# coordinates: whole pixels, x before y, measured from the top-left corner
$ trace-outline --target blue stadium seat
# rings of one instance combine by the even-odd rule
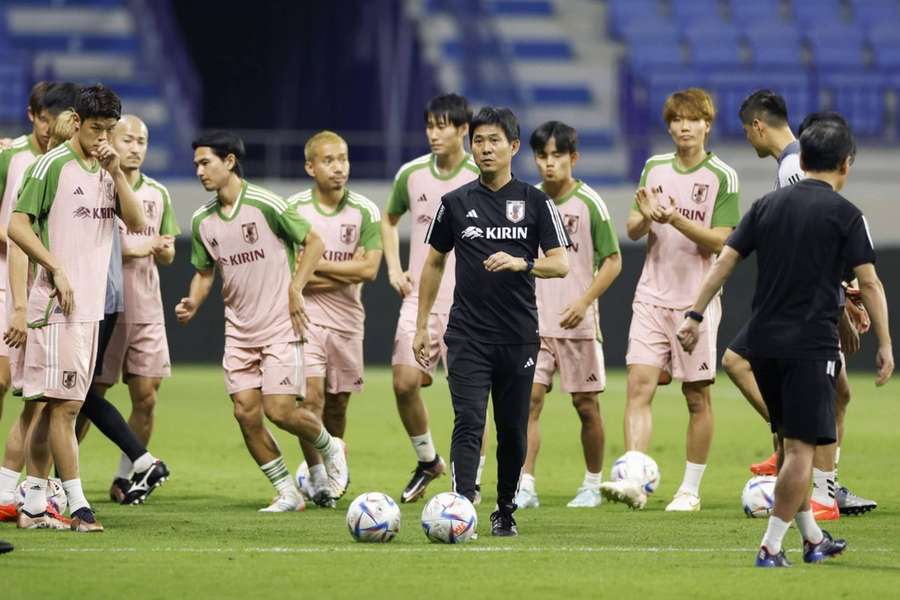
[[[825,73],[819,75],[819,88],[830,96],[830,107],[846,117],[857,137],[881,137],[885,134],[886,116],[886,79],[881,73]]]
[[[566,39],[560,40],[517,40],[510,43],[511,48],[514,58],[522,60],[571,60],[574,56],[574,50]]]
[[[890,72],[900,72],[900,42],[885,44],[873,48],[873,61],[876,66],[883,71]]]
[[[659,131],[663,126],[662,111],[666,98],[674,91],[691,87],[703,87],[707,84],[705,71],[692,69],[667,68],[669,69],[647,71],[641,74],[638,80],[639,85],[643,88],[645,115],[650,132]]]
[[[0,123],[19,125],[24,122],[24,113],[23,109],[27,104],[30,90],[29,83],[31,78],[30,67],[30,62],[25,54],[7,49],[0,49]]]
[[[716,101],[717,111],[720,116],[716,121],[717,132],[731,136],[743,135],[743,129],[738,114],[741,103],[751,92],[764,88],[771,89],[784,96],[788,109],[790,123],[796,127],[808,113],[814,111],[817,105],[815,93],[811,85],[810,75],[804,70],[791,71],[741,70],[715,72],[709,76],[707,84]]]
[[[882,45],[891,45],[900,42],[900,18],[894,21],[888,21],[875,24],[868,28],[866,33],[866,37],[873,48]]]
[[[782,12],[782,4],[781,0],[755,0],[751,2],[746,0],[731,0],[729,11],[733,22],[738,25],[748,23],[752,23],[760,25],[773,25],[780,24],[785,22]]]
[[[699,21],[715,21],[724,19],[723,9],[723,4],[718,0],[692,0],[688,1],[678,1],[670,3],[670,9],[673,20],[683,26],[689,26],[693,23]]]
[[[850,0],[851,17],[854,21],[858,22],[867,27],[885,23],[893,23],[895,27],[900,23],[900,3],[896,0]]]
[[[679,28],[672,22],[660,18],[640,20],[631,22],[624,26],[620,33],[623,41],[630,46],[632,45],[650,42],[655,43],[677,44],[680,43],[681,34],[679,32]]]
[[[750,54],[750,60],[754,67],[784,67],[799,68],[804,65],[803,58],[804,54],[800,36],[796,28],[791,24],[782,22],[761,24],[753,23],[744,30],[744,34]]]
[[[865,43],[863,34],[860,28],[843,24],[822,24],[804,30],[811,49],[813,65],[820,69],[858,70],[866,66]]]
[[[844,16],[840,0],[791,0],[791,12],[797,23],[801,27],[807,26],[814,23],[820,24],[825,23],[835,24],[844,22]]]
[[[660,67],[668,66],[669,67],[684,65],[681,46],[677,44],[664,43],[644,44],[629,46],[627,54],[627,60],[633,70],[638,71]]]
[[[581,85],[547,85],[535,86],[531,88],[531,101],[535,103],[561,104],[570,105],[589,105],[592,101],[592,95],[590,89]]]
[[[651,20],[662,20],[661,5],[659,0],[609,0],[607,15],[608,26],[610,34],[617,39],[621,37],[623,30],[630,24],[637,22]]]
[[[486,7],[489,12],[500,17],[520,16],[527,17],[548,17],[554,15],[554,10],[553,3],[548,0],[494,0],[487,3]]]
[[[697,21],[685,30],[685,36],[688,46],[691,63],[698,66],[721,67],[731,67],[739,65],[743,62],[741,46],[741,33],[731,25],[717,20]]]

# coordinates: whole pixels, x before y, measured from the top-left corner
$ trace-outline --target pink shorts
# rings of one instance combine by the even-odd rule
[[[164,323],[126,323],[120,320],[116,324],[103,358],[102,373],[95,379],[99,384],[114,385],[121,373],[123,382],[127,382],[129,376],[152,378],[165,378],[171,375],[170,361],[165,328]]]
[[[8,357],[10,349],[3,340],[3,336],[6,332],[9,322],[6,304],[6,290],[0,290],[0,357]]]
[[[302,343],[298,341],[279,342],[263,347],[246,347],[226,346],[223,358],[224,375],[227,392],[231,394],[252,389],[261,389],[263,395],[292,395],[302,398],[305,394],[305,380],[303,374],[303,362],[304,356]]]
[[[676,337],[677,330],[683,321],[686,309],[671,309],[638,302],[634,302],[632,306],[633,315],[630,328],[626,364],[630,365],[634,364],[654,366],[665,370],[675,378],[687,382],[715,380],[716,371],[716,344],[717,332],[721,317],[721,301],[718,295],[708,306],[699,330],[699,341],[690,355],[683,350]]]
[[[363,388],[363,338],[313,324],[309,324],[306,334],[307,340],[305,350],[305,377],[325,378],[325,392],[331,394],[360,392]]]
[[[446,372],[447,362],[447,349],[443,339],[446,332],[449,314],[430,313],[428,326],[431,345],[429,356],[429,365],[427,369],[423,367],[416,361],[412,348],[413,340],[415,335],[417,315],[417,302],[410,300],[404,300],[402,304],[395,334],[393,352],[391,362],[392,366],[397,365],[412,366],[423,372],[429,378],[422,384],[428,386],[440,360],[443,364]]]
[[[601,343],[595,339],[577,339],[541,337],[534,378],[534,382],[551,389],[554,375],[559,370],[561,388],[565,393],[588,392],[603,392],[606,382],[604,357]]]
[[[84,401],[93,377],[97,351],[99,322],[63,323],[51,323],[39,328],[29,329],[26,343],[23,395],[26,400],[33,400],[43,398]]]

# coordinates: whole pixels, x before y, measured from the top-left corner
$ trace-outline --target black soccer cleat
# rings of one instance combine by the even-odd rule
[[[165,463],[157,459],[149,469],[141,473],[136,473],[132,476],[129,488],[121,504],[141,504],[145,502],[147,498],[156,488],[160,486],[170,477],[170,473]]]
[[[873,510],[877,507],[877,502],[858,496],[852,492],[845,486],[841,486],[836,491],[835,496],[840,514],[845,515],[861,515],[869,512]]]
[[[10,552],[14,550],[14,546],[6,541],[0,540],[0,554],[4,554]]]
[[[401,503],[411,503],[416,501],[423,496],[429,483],[443,474],[446,469],[445,463],[441,457],[437,455],[434,460],[428,463],[419,462],[413,472],[413,475],[401,494]]]
[[[131,486],[131,481],[125,478],[118,477],[113,480],[109,492],[110,500],[118,504],[122,504],[124,501]]]
[[[765,546],[761,546],[757,554],[755,564],[756,567],[767,568],[792,567],[792,565],[785,556],[783,549],[773,555]]]
[[[513,514],[513,510],[505,506],[499,508],[491,514],[490,518],[491,522],[491,535],[499,537],[514,537],[518,535],[517,525]]]
[[[843,539],[833,539],[831,535],[826,531],[822,529],[823,538],[819,543],[813,544],[808,541],[804,540],[803,545],[803,560],[807,563],[818,563],[839,555],[847,548],[847,542]]]

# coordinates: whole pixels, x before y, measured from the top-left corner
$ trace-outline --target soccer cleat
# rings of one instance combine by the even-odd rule
[[[775,554],[771,554],[765,546],[761,546],[756,557],[755,567],[769,568],[776,567],[791,567],[792,565],[787,559],[783,550],[782,550]]]
[[[132,476],[129,488],[121,504],[141,504],[145,502],[147,498],[155,489],[163,484],[169,478],[170,473],[165,463],[160,460],[156,460],[149,469],[141,473],[136,473]]]
[[[821,504],[813,500],[810,500],[810,506],[816,521],[835,521],[840,518],[840,514],[836,500],[830,505]]]
[[[823,537],[821,541],[815,544],[804,539],[803,546],[803,560],[807,563],[818,563],[830,558],[840,555],[847,548],[847,542],[843,539],[833,539],[831,535],[826,531],[822,530]]]
[[[300,490],[296,490],[278,495],[268,507],[259,510],[259,512],[269,513],[298,512],[305,510],[305,502]]]
[[[349,470],[346,457],[346,446],[342,440],[338,439],[340,443],[341,450],[328,456],[322,456],[324,466],[328,475],[328,492],[331,498],[336,500],[343,496],[349,485]],[[319,496],[323,490],[318,490],[315,496]],[[314,501],[321,506],[318,501],[314,496]]]
[[[593,508],[601,505],[602,497],[599,490],[585,487],[580,487],[577,492],[575,497],[567,504],[567,507],[572,508]]]
[[[482,500],[480,484],[475,484],[475,494],[472,500],[472,504],[475,506],[480,505]]]
[[[877,502],[857,496],[846,487],[842,486],[836,490],[835,496],[840,514],[849,515],[861,515],[873,510],[877,507]]]
[[[311,501],[314,494],[309,470],[307,462],[303,461],[299,466],[296,472],[295,476],[298,488],[306,501]]]
[[[96,519],[91,509],[87,507],[83,507],[72,513],[72,517],[70,527],[72,531],[87,533],[103,532],[104,528]]]
[[[522,509],[533,508],[537,508],[541,505],[536,491],[532,489],[520,488],[515,497],[515,502],[518,508]]]
[[[683,490],[679,490],[675,495],[672,501],[666,507],[666,512],[698,512],[701,508],[700,497]]]
[[[410,503],[415,502],[425,494],[426,489],[430,482],[439,477],[446,471],[446,465],[443,459],[438,455],[429,463],[418,462],[412,477],[401,494],[401,503]]]
[[[131,481],[125,478],[117,477],[113,481],[109,490],[109,496],[110,500],[118,504],[123,504],[131,485]]]
[[[8,553],[14,550],[14,546],[6,541],[0,540],[0,554],[3,554]]]
[[[331,496],[330,489],[324,488],[317,491],[313,496],[312,500],[319,508],[336,508],[337,500]]]
[[[761,476],[777,476],[777,452],[772,454],[769,458],[761,462],[752,464],[750,466],[750,470],[754,475]]]
[[[640,485],[636,482],[629,480],[613,481],[603,482],[600,487],[600,491],[602,495],[607,501],[625,504],[631,508],[637,510],[643,509],[646,504],[647,496]]]
[[[335,439],[343,449],[343,454],[345,462],[347,465],[346,478],[343,482],[329,481],[331,488],[332,497],[338,499],[344,496],[349,488],[350,483],[349,462],[349,457],[346,442],[340,438],[335,438]]]
[[[18,516],[18,512],[14,503],[8,504],[0,504],[0,522],[16,521]]]
[[[490,515],[491,525],[491,535],[499,537],[514,537],[518,535],[517,525],[513,513],[509,508],[503,507],[496,510]]]
[[[18,514],[17,523],[18,529],[51,529],[64,530],[70,528],[70,524],[55,518],[46,512],[36,515],[32,515],[23,510]]]

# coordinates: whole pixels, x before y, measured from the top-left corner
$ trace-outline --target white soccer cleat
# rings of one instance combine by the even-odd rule
[[[646,504],[647,497],[642,488],[637,482],[629,480],[613,481],[603,482],[600,487],[600,492],[607,501],[625,504],[631,508],[638,510],[643,509]]]
[[[697,496],[687,491],[679,490],[676,494],[671,502],[666,507],[666,512],[695,512],[700,511],[701,505],[700,498]]]
[[[514,501],[518,509],[533,508],[537,508],[541,505],[536,491],[524,488],[521,488],[517,493]]]
[[[311,478],[307,462],[303,461],[299,466],[296,472],[295,476],[298,487],[305,500],[308,501],[312,500],[315,493],[312,485]]]
[[[580,487],[577,492],[575,497],[567,504],[567,507],[572,508],[593,508],[598,506],[601,504],[602,498],[599,489],[593,489],[585,487]]]
[[[349,485],[349,469],[346,454],[346,446],[342,439],[335,438],[339,444],[340,450],[329,456],[322,456],[324,465],[329,478],[328,488],[332,498],[336,500],[342,497],[346,492]]]
[[[305,507],[305,501],[300,491],[295,489],[293,491],[281,494],[273,500],[272,504],[265,508],[259,510],[259,512],[271,513],[294,512],[304,511]]]

